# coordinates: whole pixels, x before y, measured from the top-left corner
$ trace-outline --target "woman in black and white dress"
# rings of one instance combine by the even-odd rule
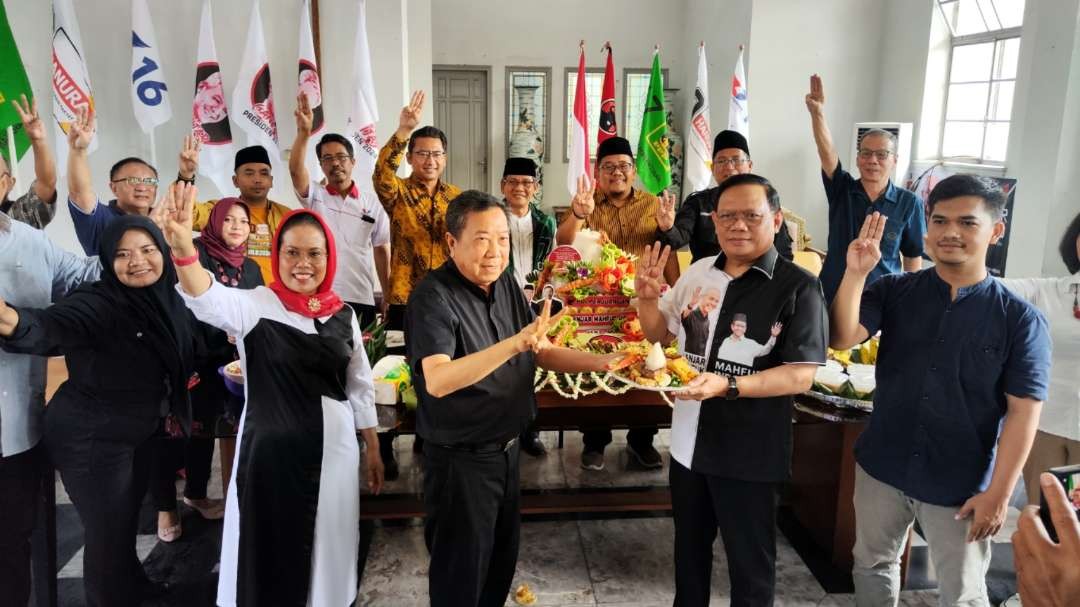
[[[333,235],[316,213],[299,209],[284,217],[272,246],[273,284],[247,291],[225,287],[199,265],[190,227],[195,188],[180,184],[169,197],[176,208],[165,229],[173,246],[181,295],[197,318],[235,336],[245,379],[246,404],[241,420],[233,475],[228,490],[217,602],[219,606],[289,605],[346,606],[354,601],[358,586],[357,573],[360,455],[355,433],[359,430],[367,446],[364,460],[369,489],[376,493],[381,489],[383,470],[375,430],[376,422],[371,371],[354,314],[331,289],[336,263]]]

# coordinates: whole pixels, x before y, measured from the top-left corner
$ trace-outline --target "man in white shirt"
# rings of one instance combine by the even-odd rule
[[[752,366],[755,358],[765,356],[771,352],[782,327],[782,323],[775,323],[770,330],[770,336],[764,345],[750,338],[746,337],[747,317],[745,313],[735,313],[730,326],[731,334],[721,343],[718,353],[718,359],[734,362],[748,366]]]

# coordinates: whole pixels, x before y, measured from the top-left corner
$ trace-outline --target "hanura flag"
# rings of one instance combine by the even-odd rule
[[[371,64],[371,58],[367,40],[366,27],[366,0],[360,0],[352,80],[352,97],[346,123],[347,136],[353,144],[356,160],[353,173],[355,183],[364,191],[373,191],[372,175],[378,154],[378,143],[376,133],[376,126],[378,115]]]
[[[310,0],[304,0],[301,10],[299,36],[298,80],[298,95],[306,95],[313,114],[313,121],[311,134],[314,139],[325,130],[325,123],[320,79],[314,46],[311,25],[311,13]],[[311,143],[306,151],[305,162],[306,167],[312,179],[319,181],[324,177],[315,152],[315,145]]]
[[[67,132],[70,125],[77,117],[79,110],[83,108],[93,109],[93,94],[77,20],[71,0],[53,0],[54,31],[52,42],[52,80],[53,116],[57,126],[55,150],[67,150]],[[67,153],[56,153],[58,175],[66,174]],[[98,139],[95,132],[87,151],[88,155],[97,149]]]
[[[259,1],[255,0],[253,4],[247,39],[232,99],[233,119],[246,136],[248,145],[261,145],[266,149],[275,168],[279,168],[281,155],[278,144],[278,135],[272,95],[271,77],[260,14]]]
[[[148,134],[156,127],[169,121],[173,117],[163,70],[161,66],[159,51],[146,0],[132,0],[132,101],[136,119],[143,131]]]
[[[743,58],[743,49],[740,45],[740,49],[732,80],[731,95],[729,106],[728,129],[741,133],[749,143],[750,138],[749,129],[748,93]]]
[[[570,148],[567,178],[567,185],[571,196],[576,195],[578,178],[584,174],[591,182],[590,155],[588,146],[585,66],[584,47],[580,52],[572,119],[570,125]]]
[[[202,148],[200,155],[199,172],[214,182],[222,196],[235,190],[231,180],[233,172],[234,149],[227,105],[214,41],[210,0],[204,0],[202,10],[199,35],[194,94],[192,106],[192,134],[201,142]]]
[[[699,46],[697,80],[690,110],[688,146],[685,168],[686,181],[684,191],[688,194],[705,189],[709,186],[711,177],[712,139],[710,121],[710,107],[708,99],[709,94],[706,56],[704,42]]]
[[[636,166],[645,190],[656,196],[672,184],[669,156],[669,141],[667,135],[667,125],[659,51],[658,47],[654,54],[637,149]]]
[[[616,136],[617,132],[615,105],[615,80],[611,44],[607,44],[608,55],[602,85],[601,103],[597,139],[598,147],[604,140]]]

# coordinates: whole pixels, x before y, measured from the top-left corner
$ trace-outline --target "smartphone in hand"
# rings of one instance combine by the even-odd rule
[[[1048,470],[1062,485],[1075,513],[1080,520],[1080,464],[1053,468]],[[1052,521],[1049,508],[1044,494],[1040,489],[1040,517],[1052,540],[1058,542],[1058,537]],[[1037,478],[1032,482],[1038,482]]]

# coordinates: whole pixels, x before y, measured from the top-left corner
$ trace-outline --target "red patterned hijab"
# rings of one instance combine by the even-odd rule
[[[273,242],[272,253],[272,270],[274,281],[269,286],[288,310],[309,318],[318,318],[333,315],[343,307],[344,303],[332,289],[333,280],[336,272],[336,245],[331,231],[319,213],[305,209],[298,209],[290,212],[283,217]],[[281,279],[279,267],[279,254],[284,233],[301,217],[306,215],[313,217],[321,227],[327,243],[327,260],[325,277],[314,294],[306,295],[290,290]]]

